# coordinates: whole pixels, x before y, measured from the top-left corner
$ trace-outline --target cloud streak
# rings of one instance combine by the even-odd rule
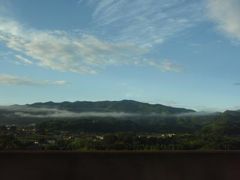
[[[165,60],[161,63],[157,63],[154,61],[148,61],[149,65],[157,68],[164,72],[177,72],[175,73],[181,72],[183,71],[183,67],[182,67],[179,65],[174,63],[167,59]]]
[[[184,117],[201,116],[214,115],[217,113],[200,112],[190,113],[172,114],[150,113],[146,114],[138,113],[116,112],[96,112],[92,111],[84,112],[74,112],[62,109],[50,108],[43,108],[45,107],[38,108],[34,107],[30,107],[26,105],[14,105],[12,106],[0,106],[0,110],[4,110],[7,117],[15,115],[14,116],[26,118],[80,118],[93,117],[97,117],[101,118],[102,117],[123,118],[130,117],[128,118],[143,117],[156,117],[160,118],[179,117]]]
[[[67,82],[62,80],[58,81],[41,80],[35,80],[24,77],[20,77],[12,75],[4,74],[0,74],[0,85],[13,85],[30,86],[38,86],[55,85],[63,85],[67,84]]]
[[[159,1],[153,0],[102,0],[101,1],[95,0],[87,1],[89,0],[83,0],[80,2],[88,2],[89,5],[95,8],[94,12],[92,16],[94,20],[94,24],[96,24],[99,30],[105,33],[110,34],[111,38],[117,41],[124,41],[129,40],[142,46],[149,46],[151,47],[157,44],[160,44],[177,33],[182,31],[192,26],[198,22],[202,20],[202,15],[203,3],[200,1],[190,1],[182,0],[184,1],[174,0],[163,0]]]
[[[126,117],[130,117],[139,116],[139,114],[135,113],[115,112],[80,112],[82,113],[73,112],[61,109],[49,108],[37,108],[25,106],[15,105],[11,106],[0,106],[0,110],[3,110],[15,115],[15,116],[29,118],[76,118],[95,117],[112,117],[117,118]]]
[[[21,61],[19,62],[27,65],[29,65],[33,64],[32,61],[31,61],[28,59],[20,55],[15,55],[15,57],[16,57],[18,61]]]
[[[6,114],[11,114],[18,117],[31,118],[76,118],[97,117],[106,117],[121,118],[130,117],[128,118],[141,117],[156,117],[161,118],[182,117],[189,117],[208,116],[212,116],[217,115],[220,113],[212,112],[197,112],[189,113],[171,114],[151,113],[146,114],[136,113],[116,112],[96,112],[92,111],[86,112],[74,112],[62,109],[48,108],[39,108],[31,107],[23,105],[14,105],[12,106],[0,106],[0,110],[3,110],[7,112]]]

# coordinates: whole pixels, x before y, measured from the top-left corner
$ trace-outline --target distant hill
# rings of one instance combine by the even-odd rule
[[[131,100],[123,100],[121,101],[105,101],[91,102],[87,101],[67,102],[56,103],[52,102],[38,103],[23,105],[17,105],[5,107],[0,107],[0,125],[10,124],[25,125],[33,123],[40,124],[45,122],[45,126],[49,126],[53,129],[57,129],[68,130],[76,132],[130,132],[170,132],[199,133],[208,135],[212,135],[212,134],[221,136],[230,135],[235,135],[240,136],[240,111],[226,111],[222,113],[212,113],[196,112],[190,109],[172,107],[159,104],[152,104],[139,102]]]
[[[139,102],[131,100],[123,100],[121,101],[101,101],[95,102],[83,101],[69,102],[53,103],[55,102],[36,103],[27,105],[28,107],[41,108],[55,108],[61,110],[65,110],[75,112],[117,112],[136,113],[149,113],[170,114],[176,114],[187,113],[191,113],[195,112],[194,110],[182,108],[177,108],[163,105],[159,104],[152,104]]]
[[[216,117],[206,128],[205,126],[205,131],[209,133],[213,133],[221,135],[240,135],[240,111],[229,111],[229,110],[222,113],[217,116]]]

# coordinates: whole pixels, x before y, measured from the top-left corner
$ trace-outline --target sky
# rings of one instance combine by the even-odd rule
[[[58,102],[65,101],[93,101],[130,99],[144,102],[162,104],[178,107],[184,107],[202,111],[223,111],[227,109],[240,109],[240,0],[234,0],[109,0],[0,0],[0,104],[5,105],[52,101]]]

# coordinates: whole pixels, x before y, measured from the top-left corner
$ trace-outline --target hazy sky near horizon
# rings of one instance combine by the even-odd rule
[[[102,100],[112,100],[131,99],[146,102],[163,104],[172,106],[193,108],[199,110],[211,110],[240,109],[240,0],[116,0],[0,0],[0,105],[33,103],[39,101],[64,101],[87,100],[95,101]]]

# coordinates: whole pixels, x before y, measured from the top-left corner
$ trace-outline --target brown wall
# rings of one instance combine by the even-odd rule
[[[43,153],[11,152],[2,152],[0,155],[0,180],[51,180],[55,179],[60,180],[107,180],[105,179],[115,180],[177,180],[240,180],[240,152],[172,152],[150,153],[119,153],[115,152],[107,153],[85,153],[49,152]]]

